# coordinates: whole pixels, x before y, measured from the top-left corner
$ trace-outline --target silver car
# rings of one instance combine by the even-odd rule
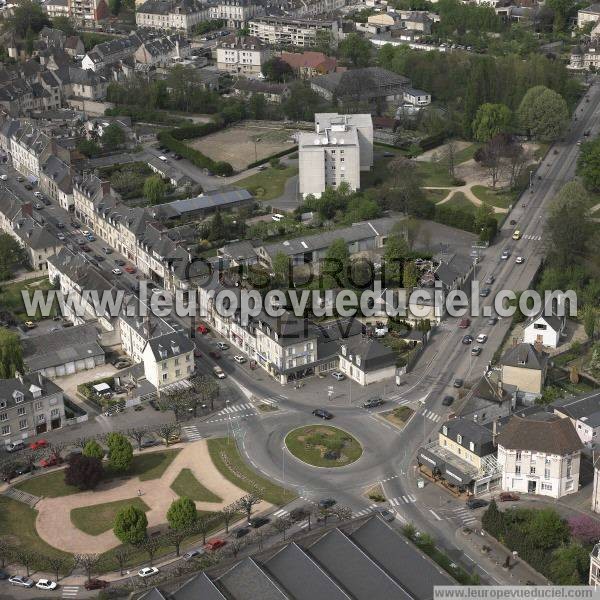
[[[16,585],[22,587],[30,588],[34,586],[34,581],[24,576],[15,575],[10,577],[8,581],[13,585]]]

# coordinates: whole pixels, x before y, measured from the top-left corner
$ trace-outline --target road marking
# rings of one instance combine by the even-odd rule
[[[285,516],[289,514],[287,510],[281,509],[273,513],[274,516],[278,518],[284,517]]]
[[[73,597],[77,595],[79,590],[79,586],[66,586],[62,588],[62,597],[65,598]]]
[[[439,521],[440,521],[443,519],[438,515],[431,509],[429,509],[429,510],[435,518]]]
[[[182,427],[182,431],[185,437],[189,441],[197,441],[203,439],[203,435],[198,431],[197,425],[192,425],[190,426],[186,426]]]

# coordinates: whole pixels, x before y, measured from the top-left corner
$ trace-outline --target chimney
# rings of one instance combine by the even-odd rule
[[[542,341],[536,340],[534,344],[534,348],[537,353],[541,353],[543,349]]]
[[[514,337],[513,336],[512,345],[514,347],[516,347],[518,344],[518,338]]]
[[[104,196],[110,194],[110,181],[101,181],[101,188]]]
[[[41,373],[42,372],[38,372],[38,378],[39,386],[42,387],[43,387],[44,381],[43,382],[43,377]]]
[[[24,383],[23,376],[20,371],[15,371],[15,378],[18,379],[21,384],[23,384]]]
[[[498,426],[498,419],[493,420],[492,435],[492,442],[494,447],[497,446],[497,441],[498,430],[497,432]]]

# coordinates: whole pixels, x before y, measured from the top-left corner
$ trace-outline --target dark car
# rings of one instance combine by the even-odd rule
[[[488,287],[481,289],[479,296],[484,298],[490,295],[491,291],[490,288],[486,288]]]
[[[493,316],[488,319],[487,324],[491,326],[495,325],[498,321],[498,318],[494,316]]]
[[[234,537],[238,539],[239,539],[247,535],[250,531],[250,529],[246,527],[240,527],[233,532]]]
[[[221,359],[221,355],[222,356],[220,352],[213,350],[211,351],[209,351],[209,356],[216,360]]]
[[[443,398],[442,403],[443,406],[451,406],[454,401],[454,397],[449,395],[448,395]]]
[[[482,350],[481,347],[477,346],[476,346],[471,349],[471,355],[475,356],[479,356],[480,355]]]
[[[469,509],[475,509],[484,507],[488,505],[488,501],[481,499],[474,498],[469,500],[468,500],[466,504]]]
[[[453,383],[453,387],[457,388],[461,388],[464,384],[464,380],[460,378],[456,378]]]
[[[369,409],[370,408],[374,408],[380,406],[384,404],[384,400],[382,398],[378,397],[373,397],[363,403],[363,408]]]
[[[270,519],[266,517],[256,517],[249,520],[248,523],[252,528],[257,529],[269,523]]]
[[[60,229],[64,229],[65,227],[64,223],[61,221],[57,221],[56,226]]]
[[[324,409],[316,409],[312,411],[312,415],[326,420],[329,420],[333,418],[333,414],[330,412]]]
[[[2,570],[0,570],[0,580],[5,580],[9,578],[9,574]]]
[[[79,222],[75,220],[72,219],[71,222],[71,226],[75,228],[79,228],[80,226]]]
[[[124,260],[120,259],[115,259],[115,261],[114,261],[117,266],[123,266],[127,263]]]
[[[81,245],[81,249],[85,252],[91,252],[91,249],[87,244],[83,243],[85,244]]]
[[[462,339],[462,343],[466,345],[468,345],[472,343],[473,341],[473,337],[470,335],[465,335]]]
[[[324,498],[326,499],[321,499],[318,504],[319,509],[320,508],[327,509],[333,507],[337,502],[335,499],[331,498]]]
[[[469,327],[471,323],[470,319],[466,318],[464,318],[459,322],[458,327],[462,329],[465,329]]]
[[[501,502],[510,501],[519,501],[520,499],[519,495],[515,493],[509,492],[503,492],[499,494],[499,499]]]
[[[98,254],[94,254],[94,258],[97,262],[101,262],[105,260],[105,258],[103,256]]]
[[[30,184],[28,183],[24,185],[24,188],[29,191],[33,190],[33,186]]]
[[[86,590],[92,590],[103,589],[109,586],[109,582],[104,580],[98,579],[91,579],[85,583],[84,586]]]
[[[148,439],[150,440],[146,440],[141,443],[141,448],[143,449],[157,446],[161,444],[161,442],[157,439]]]

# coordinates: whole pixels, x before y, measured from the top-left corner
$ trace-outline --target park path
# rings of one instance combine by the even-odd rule
[[[96,490],[55,498],[42,498],[37,504],[38,516],[36,522],[36,529],[41,538],[52,546],[69,553],[101,553],[111,549],[120,543],[111,529],[97,536],[92,536],[78,529],[71,523],[70,514],[72,509],[91,506],[115,501],[136,498],[140,489],[142,493],[141,499],[151,508],[146,514],[149,527],[154,527],[166,522],[166,513],[172,501],[179,497],[170,487],[183,468],[190,469],[199,482],[222,499],[220,503],[195,502],[198,510],[215,511],[237,500],[247,493],[223,477],[214,465],[210,457],[206,440],[186,444],[159,479],[142,481],[137,477],[121,481],[110,481],[99,486]],[[254,508],[259,512],[270,507],[268,503],[262,502]]]
[[[441,200],[435,203],[439,205],[447,203],[453,196],[456,192],[462,192],[469,201],[478,207],[484,203],[472,192],[472,187],[476,185],[483,185],[478,181],[476,182],[468,183],[462,186],[443,186],[439,187],[435,186],[430,186],[424,187],[424,189],[437,190],[448,190],[448,194]],[[495,213],[501,213],[503,214],[508,212],[507,208],[492,206]]]

